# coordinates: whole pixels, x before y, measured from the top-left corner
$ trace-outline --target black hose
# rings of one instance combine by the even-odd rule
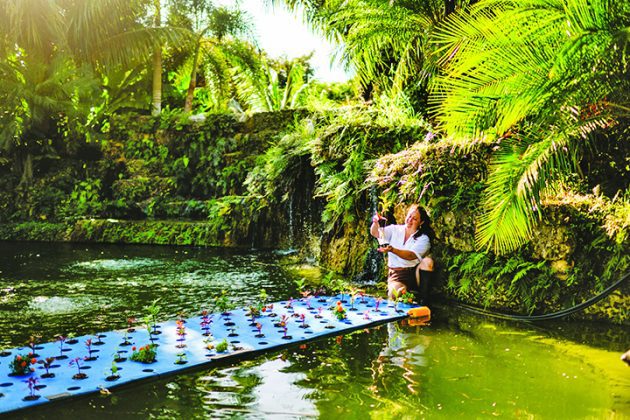
[[[467,310],[480,314],[504,319],[522,321],[542,321],[555,319],[564,317],[579,311],[598,302],[620,287],[622,283],[630,277],[630,272],[626,272],[619,280],[608,287],[597,295],[577,305],[554,313],[539,315],[514,315],[506,314],[490,311],[465,304],[457,303],[457,305]]]

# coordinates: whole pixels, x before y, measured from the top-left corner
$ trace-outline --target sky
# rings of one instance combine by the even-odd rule
[[[289,58],[303,56],[314,51],[311,61],[317,79],[327,82],[335,82],[347,80],[353,76],[346,72],[340,63],[331,61],[335,48],[321,35],[314,33],[303,21],[302,17],[289,12],[278,0],[272,8],[270,1],[260,0],[240,0],[240,8],[249,14],[254,24],[258,45],[272,57],[276,58],[283,55]],[[228,6],[234,5],[235,0],[220,0],[215,3]]]

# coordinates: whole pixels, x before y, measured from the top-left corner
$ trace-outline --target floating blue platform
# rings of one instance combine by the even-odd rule
[[[407,317],[407,310],[413,306],[399,304],[396,309],[392,302],[381,301],[376,311],[376,299],[371,297],[356,298],[353,308],[349,302],[342,304],[348,318],[339,321],[333,312],[342,296],[320,297],[268,304],[260,315],[253,320],[247,307],[231,310],[229,314],[209,314],[204,317],[197,316],[178,321],[160,322],[156,331],[160,334],[149,334],[148,329],[136,327],[135,331],[120,330],[78,337],[75,344],[56,342],[40,344],[35,347],[36,357],[39,361],[49,357],[55,358],[48,371],[55,377],[47,377],[43,364],[33,364],[34,372],[21,376],[11,376],[10,365],[17,355],[27,356],[34,349],[23,347],[8,350],[0,356],[0,413],[4,413],[97,392],[102,388],[111,389],[137,381],[144,381],[188,370],[210,367],[220,361],[235,359],[308,341],[330,335],[336,335],[401,319]],[[156,362],[146,364],[130,360],[134,347],[138,349],[152,343],[158,344]],[[216,346],[224,340],[229,343],[226,351],[218,352]],[[119,359],[116,365],[118,378],[112,378],[112,361]],[[33,391],[29,390],[29,378],[37,378]],[[90,339],[92,360],[84,360],[90,356],[86,343]],[[69,362],[79,357],[81,369]],[[72,378],[78,373],[86,374],[84,379]],[[285,326],[280,325],[284,315]],[[32,394],[34,399],[27,398]]]

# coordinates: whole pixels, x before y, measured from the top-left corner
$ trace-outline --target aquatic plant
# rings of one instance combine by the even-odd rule
[[[303,313],[299,315],[302,325],[299,327],[305,329],[309,327],[309,326],[306,322],[306,317],[304,313]]]
[[[287,305],[286,303],[285,308],[291,310],[293,309],[293,304],[294,300],[291,296],[287,302]]]
[[[338,320],[342,320],[346,318],[346,311],[343,307],[341,301],[337,301],[336,306],[333,310],[333,314],[337,317]]]
[[[113,360],[111,365],[110,370],[109,368],[110,374],[104,379],[107,381],[114,381],[120,378],[120,374],[119,376],[118,373],[119,370],[115,360]]]
[[[65,342],[66,344],[71,345],[78,343],[78,339],[76,339],[76,334],[72,332],[70,332],[69,334],[68,332]]]
[[[375,301],[375,305],[374,312],[378,312],[379,311],[379,307],[382,300],[382,298],[381,297],[377,297]]]
[[[23,398],[23,400],[27,401],[31,401],[39,399],[40,397],[39,395],[35,395],[34,392],[37,388],[36,387],[37,382],[38,384],[38,379],[35,377],[31,377],[24,381],[27,385],[29,390],[29,395]]]
[[[66,340],[66,337],[59,335],[58,337],[57,335],[57,340],[59,343],[59,352],[60,350],[59,356],[55,357],[58,359],[56,360],[62,360],[67,358],[69,356],[67,356],[63,354],[65,350],[64,348],[64,344]]]
[[[131,333],[135,332],[135,328],[132,326],[137,322],[137,318],[132,316],[127,318],[127,323],[128,327],[126,332]]]
[[[78,372],[77,374],[73,375],[72,379],[80,380],[85,379],[88,377],[86,373],[81,372],[82,366],[82,359],[79,357],[75,357],[77,358],[72,359],[69,364],[71,366],[76,365]]]
[[[185,348],[186,346],[185,342],[186,336],[186,328],[183,321],[181,320],[177,320],[176,323],[176,333],[178,337],[177,341],[179,341],[179,345],[178,343],[176,347],[179,348]]]
[[[263,334],[262,333],[262,324],[258,322],[258,323],[255,324],[255,326],[258,332],[259,333],[254,336],[257,338],[261,338],[266,336]]]
[[[97,359],[97,357],[92,356],[93,351],[95,351],[92,348],[92,339],[88,339],[85,341],[85,345],[88,352],[88,356],[83,360],[88,361],[92,361]]]
[[[36,352],[37,342],[37,338],[40,338],[34,335],[30,337],[29,342],[28,344],[31,349],[31,354],[32,352],[33,357],[39,357],[39,356]]]
[[[157,352],[156,349],[157,346],[154,344],[149,344],[144,346],[137,349],[135,346],[131,348],[133,352],[131,356],[131,360],[136,361],[142,363],[152,363],[156,361]]]
[[[308,310],[312,310],[313,308],[311,304],[311,300],[312,298],[313,297],[309,296],[305,299],[306,306]]]
[[[177,358],[174,363],[177,364],[185,364],[187,363],[186,354],[185,352],[181,352],[176,355],[177,357]]]
[[[210,331],[210,326],[212,322],[212,318],[209,314],[207,310],[203,310],[202,313],[200,325],[202,330],[204,331],[203,334],[206,337],[211,335]]]
[[[415,298],[413,294],[405,290],[405,291],[402,292],[398,298],[398,301],[405,304],[413,304]]]
[[[37,363],[44,365],[43,366],[45,370],[45,374],[41,375],[42,378],[50,378],[55,377],[55,373],[50,373],[49,370],[56,359],[55,357],[48,357],[43,360],[41,360]]]
[[[129,340],[129,329],[126,329],[124,333],[123,340],[123,342],[119,345],[122,346],[128,346],[132,344]]]
[[[233,307],[228,298],[226,290],[222,290],[221,294],[215,297],[215,305],[218,310],[222,315],[226,316],[230,315],[230,311]]]
[[[124,351],[125,350],[122,350],[118,349],[115,354],[114,362],[120,363],[123,362],[127,360],[127,358],[122,355]]]
[[[37,359],[34,357],[33,353],[29,353],[26,355],[16,355],[10,364],[11,371],[11,375],[19,376],[26,375],[34,371],[33,364],[37,363]]]
[[[219,351],[219,353],[227,351],[228,347],[228,343],[226,339],[223,339],[222,341],[217,344],[215,348],[218,353]]]
[[[320,307],[317,308],[318,312],[315,316],[315,318],[323,318],[322,311],[323,313],[324,308],[320,306]]]
[[[152,325],[152,331],[149,333],[157,335],[162,333],[158,330],[159,326],[157,324],[157,318],[160,312],[160,308],[158,305],[160,298],[156,299],[149,305],[144,308],[148,313],[148,315],[151,319]]]
[[[370,311],[366,310],[363,315],[363,319],[366,320],[371,320],[369,313],[369,312]]]

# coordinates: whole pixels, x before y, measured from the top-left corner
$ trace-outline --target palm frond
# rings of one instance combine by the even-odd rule
[[[490,250],[498,254],[514,250],[530,239],[535,222],[541,215],[542,195],[561,174],[573,171],[576,163],[571,154],[583,146],[589,135],[596,130],[607,126],[609,119],[603,116],[596,116],[582,121],[576,121],[563,128],[558,128],[539,141],[539,127],[529,129],[522,134],[520,139],[504,141],[491,164],[483,204],[483,209],[477,220],[476,241],[477,248]]]

